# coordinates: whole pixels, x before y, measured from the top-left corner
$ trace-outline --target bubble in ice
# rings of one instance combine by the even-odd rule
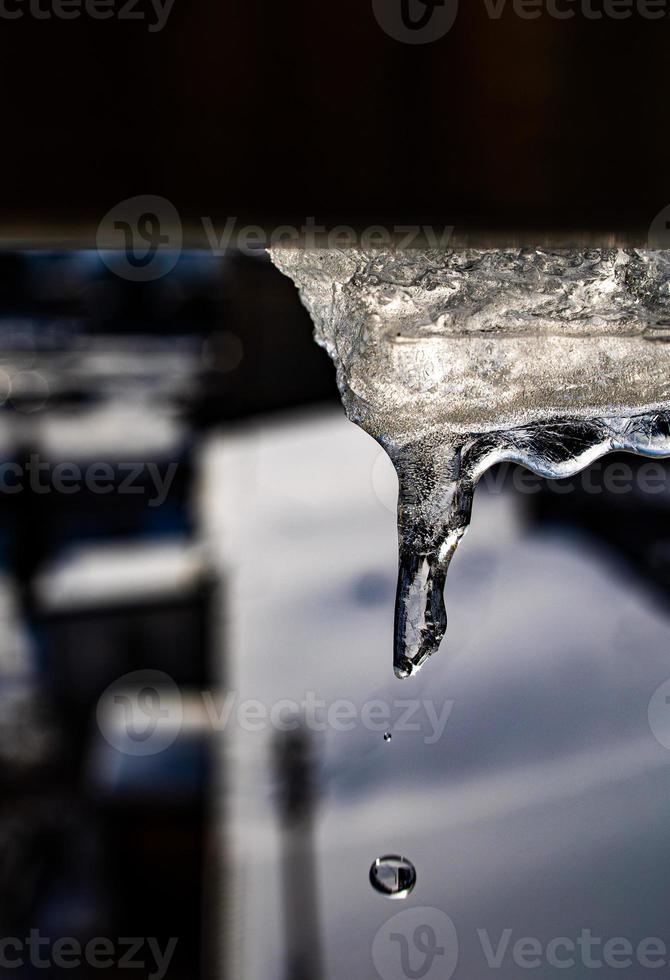
[[[488,468],[504,460],[520,464],[547,478],[568,478],[609,451],[620,450],[651,456],[670,456],[670,251],[632,248],[511,248],[378,251],[286,248],[272,250],[275,264],[295,281],[315,324],[316,339],[333,357],[346,414],[375,438],[390,456],[398,476],[399,571],[395,612],[394,671],[401,678],[415,673],[438,648],[448,626],[443,592],[449,564],[469,524],[476,483]]]
[[[414,865],[406,858],[395,855],[388,855],[376,859],[371,866],[369,875],[372,886],[380,893],[392,899],[404,899],[410,894],[416,883],[416,871]]]

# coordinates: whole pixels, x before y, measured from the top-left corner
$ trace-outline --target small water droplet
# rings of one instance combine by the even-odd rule
[[[370,869],[369,876],[373,888],[390,899],[404,899],[410,894],[416,884],[416,871],[413,864],[403,857],[395,855],[388,855],[376,859]]]
[[[383,737],[385,742],[390,742],[392,739],[392,733],[390,732],[386,732]]]

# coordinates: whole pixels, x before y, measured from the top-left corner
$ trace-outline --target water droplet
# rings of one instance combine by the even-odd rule
[[[383,737],[385,742],[389,742],[391,741],[393,736],[391,732],[386,732]]]
[[[376,859],[370,869],[369,876],[372,886],[380,893],[392,899],[404,899],[410,894],[416,883],[416,871],[414,865],[406,858],[394,855],[388,855]]]

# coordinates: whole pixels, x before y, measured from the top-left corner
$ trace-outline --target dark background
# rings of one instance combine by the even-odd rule
[[[174,202],[198,245],[198,219],[205,214],[222,223],[230,215],[271,226],[278,221],[302,222],[309,214],[324,222],[425,221],[456,224],[458,228],[567,229],[640,233],[670,200],[667,59],[670,19],[646,20],[636,13],[626,20],[553,19],[521,20],[508,5],[500,20],[489,19],[483,0],[462,0],[452,31],[435,43],[413,46],[393,41],[379,28],[369,0],[266,2],[245,0],[176,0],[164,31],[149,34],[146,21],[0,19],[0,81],[3,93],[3,151],[0,157],[0,230],[6,240],[92,243],[99,219],[118,201],[137,194],[160,194]]]

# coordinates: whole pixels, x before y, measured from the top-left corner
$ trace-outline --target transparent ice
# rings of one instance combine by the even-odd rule
[[[498,462],[514,461],[547,478],[569,477],[609,451],[622,450],[650,456],[670,456],[670,252],[646,249],[473,249],[384,251],[285,248],[272,250],[274,263],[294,280],[314,321],[316,337],[333,358],[346,414],[381,443],[393,462],[399,478],[399,575],[396,605],[394,667],[397,676],[406,677],[417,671],[438,648],[448,625],[443,591],[450,561],[469,524],[475,486],[484,472]]]

